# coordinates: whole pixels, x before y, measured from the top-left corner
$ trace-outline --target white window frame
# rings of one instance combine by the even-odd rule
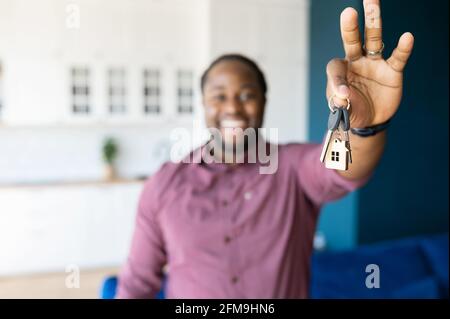
[[[177,68],[175,78],[176,76],[176,86],[175,90],[176,102],[176,114],[180,116],[191,116],[194,114],[195,102],[195,77],[193,68]]]
[[[78,117],[89,117],[93,114],[92,95],[93,90],[91,85],[92,69],[87,65],[79,66],[81,65],[74,65],[69,68],[70,76],[70,111],[73,116]],[[80,110],[85,109],[82,111],[77,111],[77,106]]]
[[[127,79],[127,71],[125,67],[121,66],[111,66],[106,69],[106,76],[107,86],[106,90],[107,110],[107,114],[110,116],[125,117],[129,112],[128,96]]]
[[[164,114],[163,97],[162,79],[163,75],[162,72],[163,72],[162,68],[154,67],[144,67],[141,72],[141,78],[142,82],[141,91],[142,96],[141,113],[145,117],[159,117]]]

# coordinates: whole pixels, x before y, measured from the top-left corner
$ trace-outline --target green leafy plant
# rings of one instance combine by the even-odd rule
[[[118,147],[117,143],[115,139],[111,137],[109,137],[104,140],[103,145],[103,158],[106,163],[110,165],[112,165],[116,158],[118,153]]]

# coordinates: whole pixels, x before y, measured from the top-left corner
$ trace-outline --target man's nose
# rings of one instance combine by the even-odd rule
[[[224,112],[228,113],[229,114],[237,114],[241,113],[243,109],[243,105],[241,101],[237,96],[236,98],[232,98],[228,99],[224,106]]]

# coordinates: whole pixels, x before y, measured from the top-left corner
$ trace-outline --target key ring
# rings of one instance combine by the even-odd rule
[[[334,111],[336,107],[341,108],[343,108],[343,106],[339,106],[335,104],[334,103],[333,99],[336,95],[337,94],[332,94],[329,99],[328,101],[328,105],[331,111],[331,112],[335,112]],[[346,98],[347,102],[347,104],[346,109],[349,110],[350,106],[350,102],[349,98]],[[332,103],[334,104],[332,107]]]

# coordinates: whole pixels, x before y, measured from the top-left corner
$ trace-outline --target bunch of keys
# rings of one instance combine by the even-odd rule
[[[332,104],[334,95],[330,97],[328,104],[330,109],[328,121],[328,129],[320,158],[320,162],[325,162],[325,166],[330,169],[344,170],[348,170],[348,164],[352,162],[350,143],[348,131],[350,130],[350,120],[348,111],[350,107],[350,101],[347,97],[347,107],[339,107]]]

